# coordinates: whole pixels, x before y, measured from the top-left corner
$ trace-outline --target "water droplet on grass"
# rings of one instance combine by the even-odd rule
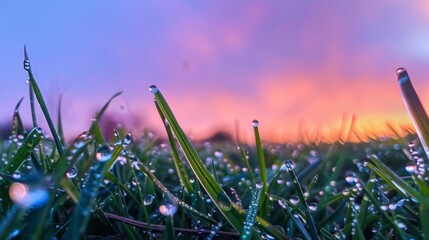
[[[151,194],[146,194],[148,195],[145,195],[143,202],[145,206],[152,204],[152,203],[155,198],[155,196]]]
[[[417,167],[415,163],[412,162],[408,163],[405,167],[406,171],[411,174],[415,173],[417,169]]]
[[[259,183],[258,181],[255,185],[257,189],[262,189],[264,185],[263,183],[259,181]]]
[[[110,147],[106,144],[102,146],[98,149],[96,156],[97,160],[101,162],[104,162],[110,159],[111,157],[111,151]]]
[[[293,161],[291,160],[286,160],[282,166],[280,167],[280,171],[290,171],[294,169],[295,167],[295,165]]]
[[[30,62],[28,58],[25,58],[23,64],[25,70],[28,71],[29,71],[30,67]]]
[[[130,132],[124,137],[123,142],[123,147],[125,147],[131,143],[132,139],[132,134]]]
[[[296,206],[299,202],[299,200],[298,196],[294,195],[292,195],[289,200],[291,203],[292,204]]]
[[[353,175],[349,175],[345,177],[346,182],[350,184],[354,184],[356,179],[355,178]]]
[[[388,208],[393,211],[396,210],[397,205],[394,203],[390,203],[392,204],[389,204]]]
[[[159,90],[155,85],[151,85],[149,88],[149,91],[154,94],[158,92]]]
[[[220,151],[215,151],[214,154],[214,156],[220,159],[223,158],[223,153]]]
[[[162,215],[166,216],[170,216],[175,214],[176,213],[178,208],[177,207],[177,206],[173,204],[169,204],[170,203],[166,204],[163,204],[159,206],[159,211]]]
[[[230,198],[223,192],[221,192],[218,196],[218,204],[219,206],[222,210],[227,211],[231,210],[232,207]]]
[[[66,174],[67,177],[71,179],[77,176],[78,172],[77,168],[76,167],[72,167]]]
[[[317,210],[317,204],[315,203],[309,203],[308,206],[309,210],[314,212],[315,211]]]
[[[252,126],[255,128],[259,126],[259,121],[255,119],[255,120],[252,121]]]
[[[19,172],[18,170],[14,172],[12,176],[13,178],[17,179],[21,178],[21,174],[22,176],[21,172]]]

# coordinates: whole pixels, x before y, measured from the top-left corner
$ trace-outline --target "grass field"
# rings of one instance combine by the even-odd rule
[[[429,172],[427,160],[429,133],[429,121],[405,70],[398,69],[399,86],[406,106],[415,125],[417,133],[356,143],[338,141],[334,143],[308,143],[270,144],[259,138],[259,124],[256,120],[248,124],[254,131],[254,144],[249,145],[232,141],[192,143],[185,134],[161,92],[155,85],[148,89],[154,96],[154,108],[158,109],[160,119],[164,124],[168,139],[163,141],[150,133],[145,133],[137,139],[125,129],[113,129],[115,138],[106,140],[98,124],[109,104],[119,93],[114,96],[100,109],[90,128],[70,142],[65,142],[59,107],[57,123],[53,123],[42,94],[33,75],[26,50],[24,68],[28,73],[33,129],[25,131],[18,103],[13,115],[13,125],[9,139],[3,139],[0,148],[0,239],[293,239],[429,239]],[[38,103],[44,115],[38,119],[35,113]],[[38,121],[47,121],[48,129],[38,128]]]

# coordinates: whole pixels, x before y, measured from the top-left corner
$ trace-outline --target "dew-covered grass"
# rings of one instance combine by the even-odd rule
[[[110,98],[94,118],[89,129],[76,136],[73,141],[66,142],[61,121],[60,106],[56,125],[52,120],[32,72],[27,53],[25,53],[24,69],[29,73],[29,90],[32,108],[32,123],[22,123],[19,102],[15,110],[10,112],[13,117],[10,137],[2,140],[0,147],[0,239],[293,239],[423,239],[429,237],[429,174],[427,152],[427,118],[408,77],[402,70],[398,71],[399,84],[407,107],[416,126],[418,135],[387,137],[356,143],[338,141],[333,143],[270,143],[259,137],[259,121],[249,122],[249,128],[254,130],[254,144],[247,144],[231,140],[200,142],[191,142],[175,117],[160,89],[153,85],[141,94],[154,94],[154,108],[158,109],[160,122],[164,124],[168,138],[164,139],[151,132],[133,133],[125,128],[107,129],[114,132],[114,139],[106,139],[99,122],[110,103],[119,93]],[[48,129],[42,129],[37,124],[43,121],[48,123]],[[36,105],[41,107],[43,116],[36,116]],[[33,125],[26,131],[24,125]]]

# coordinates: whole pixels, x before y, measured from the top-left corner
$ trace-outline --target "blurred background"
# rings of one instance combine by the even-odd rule
[[[91,119],[107,100],[118,91],[123,91],[122,95],[113,102],[107,113],[105,123],[110,126],[121,124],[137,135],[146,128],[163,135],[163,127],[153,103],[153,97],[147,88],[153,84],[157,85],[166,98],[185,131],[196,139],[203,139],[221,130],[232,135],[238,133],[243,140],[252,140],[252,119],[259,119],[262,138],[266,141],[294,141],[309,138],[327,140],[337,138],[355,115],[355,132],[362,136],[383,135],[391,132],[385,123],[398,129],[411,125],[398,89],[395,71],[398,67],[406,67],[424,105],[429,103],[429,4],[425,1],[340,1],[195,1],[92,1],[0,1],[0,124],[4,130],[9,128],[14,108],[21,97],[25,98],[19,110],[27,126],[31,125],[28,94],[27,75],[23,68],[23,45],[27,45],[33,71],[54,118],[59,100],[62,95],[62,112],[66,135],[71,138],[90,127]],[[39,112],[39,121],[43,122]]]

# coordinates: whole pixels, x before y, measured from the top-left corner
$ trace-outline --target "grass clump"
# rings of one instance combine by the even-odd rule
[[[110,103],[119,93],[115,94],[100,110],[89,128],[68,144],[65,140],[59,105],[58,112],[58,124],[54,125],[32,72],[27,52],[25,51],[24,67],[29,76],[32,129],[26,132],[19,111],[20,100],[13,114],[11,136],[0,143],[0,239],[241,239],[406,239],[410,238],[423,239],[429,237],[429,172],[427,161],[427,118],[407,75],[401,70],[398,74],[400,87],[422,143],[414,135],[398,138],[373,139],[367,142],[351,143],[340,141],[331,144],[319,143],[268,144],[260,139],[258,121],[252,123],[255,135],[255,146],[229,142],[192,143],[185,134],[160,90],[155,85],[149,88],[169,138],[164,140],[147,133],[137,139],[123,128],[115,129],[114,139],[106,139],[99,123]],[[49,138],[39,126],[35,110],[37,100],[49,128]]]

